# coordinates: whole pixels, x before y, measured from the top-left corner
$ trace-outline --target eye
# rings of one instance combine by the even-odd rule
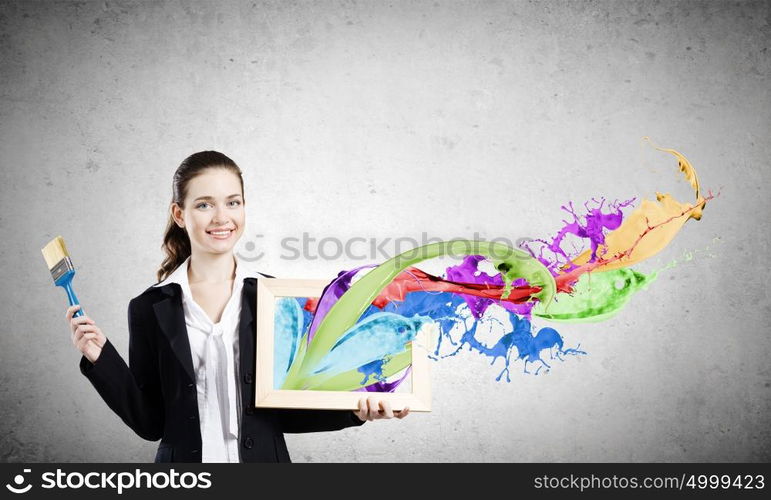
[[[205,205],[208,205],[208,202],[202,202],[198,204],[197,203],[196,208],[200,208]]]
[[[236,206],[241,204],[242,203],[238,200],[234,200],[229,203],[235,203],[236,205]]]

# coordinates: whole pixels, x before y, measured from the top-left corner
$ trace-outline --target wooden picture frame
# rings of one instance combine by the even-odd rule
[[[408,392],[382,392],[315,390],[287,390],[274,388],[274,330],[277,298],[285,297],[304,298],[319,298],[328,282],[321,280],[258,278],[257,282],[256,307],[256,355],[255,406],[267,408],[296,408],[321,409],[357,410],[359,398],[375,395],[380,399],[389,402],[393,410],[401,410],[405,407],[410,407],[410,412],[431,412],[430,372],[430,361],[428,357],[428,344],[431,334],[426,327],[421,328],[412,342],[411,377]]]

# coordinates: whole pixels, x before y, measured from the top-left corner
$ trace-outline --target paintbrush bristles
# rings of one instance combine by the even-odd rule
[[[57,236],[42,249],[43,256],[50,270],[54,269],[60,261],[69,256],[69,254],[66,248],[64,240],[61,236]]]

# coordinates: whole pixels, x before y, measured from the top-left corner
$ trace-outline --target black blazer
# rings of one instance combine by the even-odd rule
[[[200,429],[195,378],[184,316],[181,287],[174,282],[161,287],[151,287],[130,301],[128,308],[129,342],[129,367],[108,339],[97,361],[92,364],[84,355],[80,362],[80,372],[87,377],[110,408],[139,436],[150,441],[161,440],[154,462],[202,462]],[[242,304],[239,327],[240,367],[239,380],[241,385],[242,411],[239,433],[239,449],[242,462],[291,462],[283,433],[330,431],[363,424],[352,411],[268,409],[254,408],[255,330],[256,278],[246,278],[243,283]]]

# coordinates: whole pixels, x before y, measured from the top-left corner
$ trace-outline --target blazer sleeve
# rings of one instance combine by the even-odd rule
[[[282,427],[284,433],[302,433],[340,430],[348,427],[359,426],[366,423],[357,417],[353,411],[347,410],[330,410],[282,409],[278,412]]]
[[[129,303],[128,312],[129,336],[129,367],[108,339],[95,363],[91,363],[84,355],[80,361],[81,373],[86,376],[109,407],[138,435],[144,439],[154,441],[162,438],[164,427],[164,408],[157,360],[157,345],[149,338],[153,331],[153,326],[147,324],[145,319],[152,316],[140,314],[137,297]]]

